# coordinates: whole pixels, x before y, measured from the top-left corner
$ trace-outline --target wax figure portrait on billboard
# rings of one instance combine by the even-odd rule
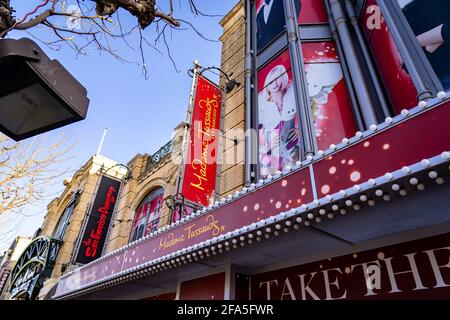
[[[397,0],[403,12],[426,55],[437,76],[446,90],[450,90],[450,0]]]
[[[332,144],[336,144],[344,138],[353,136],[356,130],[352,109],[339,58],[334,43],[330,42],[304,43],[303,51],[308,92],[310,97],[311,106],[314,124],[316,139],[319,150],[325,150]]]
[[[262,49],[278,36],[285,28],[285,18],[284,11],[283,0],[257,0],[256,5],[256,9],[257,15],[256,19],[257,25],[257,48],[259,52]],[[301,1],[296,2],[296,6],[297,16],[299,15],[301,8]]]
[[[289,53],[286,51],[259,72],[258,76],[259,86],[258,104],[259,112],[259,150],[260,156],[261,176],[265,177],[289,166],[293,166],[299,159],[300,150],[299,147],[299,135],[297,111],[291,72],[290,67]]]

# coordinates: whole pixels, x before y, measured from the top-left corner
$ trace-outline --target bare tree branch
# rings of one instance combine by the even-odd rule
[[[45,136],[35,138],[29,142],[14,142],[0,133],[0,216],[8,212],[20,212],[24,207],[35,204],[43,200],[47,200],[51,194],[49,186],[55,183],[62,176],[67,174],[69,170],[58,168],[68,160],[68,153],[73,147],[73,145],[68,145],[68,139],[64,137],[59,138],[53,143],[47,144],[45,140]]]
[[[174,6],[173,0],[161,2],[165,7],[157,7],[157,0],[71,0],[67,1],[57,0],[29,0],[32,10],[17,18],[13,16],[14,11],[10,4],[18,0],[0,0],[0,38],[5,37],[10,30],[24,31],[53,50],[59,50],[64,43],[75,52],[76,56],[87,54],[92,51],[105,52],[122,62],[130,62],[129,59],[124,58],[124,51],[114,49],[117,44],[116,40],[121,39],[131,51],[139,53],[139,58],[135,57],[131,60],[139,59],[139,63],[133,62],[141,67],[145,79],[148,75],[145,50],[147,46],[161,54],[166,54],[171,61],[175,70],[179,72],[169,45],[167,32],[179,31],[191,29],[201,38],[208,41],[218,41],[209,38],[184,17],[177,17]],[[217,15],[209,15],[202,12],[193,0],[185,0],[183,3],[187,12],[191,12],[193,16],[201,15],[211,17],[217,17]],[[136,17],[137,23],[126,26],[122,24],[119,15],[123,11]],[[48,40],[43,40],[41,32],[38,38],[32,30],[41,28],[50,30]],[[149,35],[146,29],[152,24],[155,28],[150,31],[154,36],[153,45],[146,39]],[[161,51],[159,45],[164,47]],[[179,4],[181,11],[181,0]]]

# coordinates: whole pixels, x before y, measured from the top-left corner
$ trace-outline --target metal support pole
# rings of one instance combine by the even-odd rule
[[[312,114],[310,98],[306,88],[306,76],[303,63],[304,60],[300,40],[299,33],[298,20],[296,14],[295,5],[293,0],[284,0],[284,9],[286,21],[288,40],[292,69],[294,88],[298,115],[300,120],[302,148],[302,157],[305,158],[310,155],[315,155],[315,132],[312,119]]]
[[[374,105],[371,96],[370,91],[366,83],[365,77],[359,61],[356,49],[352,40],[352,37],[343,8],[339,0],[327,0],[330,7],[330,12],[332,16],[342,43],[343,52],[346,58],[355,89],[355,92],[358,99],[362,114],[366,127],[378,123]]]
[[[432,98],[438,91],[443,90],[442,86],[432,70],[432,68],[427,59],[423,51],[419,46],[417,41],[411,30],[405,17],[398,6],[397,6],[389,0],[377,1],[382,14],[389,28],[391,34],[395,42],[415,86],[418,92],[418,100],[422,100]]]
[[[384,95],[384,91],[377,75],[377,72],[373,63],[371,57],[369,50],[367,46],[364,38],[359,24],[359,20],[355,12],[352,1],[348,0],[345,0],[345,4],[348,15],[352,24],[360,47],[372,81],[374,87],[383,113],[384,117],[388,117],[391,116],[389,105]]]
[[[343,51],[341,42],[338,36],[336,26],[332,17],[330,10],[329,5],[327,1],[325,1],[325,4],[329,19],[330,30],[333,38],[335,42],[337,51],[340,58],[340,61],[343,72],[344,77],[349,94],[352,106],[353,113],[355,118],[358,130],[363,131],[365,130],[365,126],[358,103],[358,102],[348,68],[348,65]]]
[[[259,115],[257,102],[258,100],[258,94],[257,90],[258,86],[258,82],[257,73],[253,71],[252,78],[252,103],[251,107],[252,113],[251,117],[252,123],[252,150],[253,160],[252,169],[253,167],[252,177],[253,181],[258,181],[260,178],[259,146]],[[251,14],[248,21],[246,22],[250,22],[251,27],[250,30],[251,40],[252,66],[252,70],[257,70],[256,63],[257,65],[257,50],[256,23],[252,23],[254,18],[256,17],[256,9],[255,0],[250,0],[251,6]]]
[[[189,139],[190,129],[193,110],[195,97],[195,92],[197,84],[198,77],[200,66],[199,61],[195,59],[194,64],[191,89],[188,108],[182,143],[180,155],[180,162],[177,175],[176,190],[175,194],[180,193],[181,185],[184,178],[184,172],[185,156]],[[173,210],[172,210],[170,219],[170,223],[172,223],[173,217]]]
[[[256,162],[254,156],[254,152],[255,148],[254,143],[252,119],[252,107],[253,103],[252,94],[252,72],[253,66],[252,43],[252,24],[251,22],[252,16],[251,12],[252,8],[252,4],[251,0],[246,0],[245,6],[246,14],[246,45],[245,68],[244,74],[245,78],[245,121],[246,125],[245,140],[245,186],[249,186],[252,182],[252,176],[253,166]]]

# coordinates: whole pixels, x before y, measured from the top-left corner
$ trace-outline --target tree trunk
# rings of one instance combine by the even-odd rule
[[[96,11],[98,15],[109,16],[116,12],[120,7],[129,12],[137,18],[140,25],[144,30],[148,26],[153,22],[155,18],[156,6],[156,0],[94,0],[96,3]]]
[[[12,17],[12,10],[10,6],[10,0],[0,0],[0,33],[12,27],[14,23],[14,19]]]

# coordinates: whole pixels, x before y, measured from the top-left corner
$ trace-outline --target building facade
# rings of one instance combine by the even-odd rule
[[[196,138],[186,139],[187,129],[209,135],[188,121],[177,127],[171,146],[153,160],[153,156],[136,156],[128,165],[132,177],[123,182],[101,257],[69,270],[58,278],[51,299],[225,299],[248,300],[419,299],[450,297],[450,211],[449,207],[450,121],[449,73],[445,62],[450,56],[447,39],[450,19],[447,1],[431,8],[430,1],[365,0],[246,0],[239,2],[221,22],[223,29],[221,70],[240,84],[226,91],[230,77],[221,77],[222,101],[220,116],[221,138],[215,151],[219,155],[214,176],[216,188],[210,202],[192,210],[178,211],[174,205],[186,167],[178,164],[186,155],[184,147]]]
[[[64,181],[65,188],[61,195],[50,202],[47,207],[47,213],[40,229],[36,233],[33,239],[30,239],[10,268],[11,274],[7,283],[7,290],[4,299],[48,299],[54,289],[58,279],[61,275],[79,266],[76,253],[79,249],[80,235],[89,219],[89,211],[93,204],[94,197],[97,193],[104,176],[117,180],[121,180],[125,176],[127,171],[112,160],[99,155],[95,155],[73,175],[73,177]]]
[[[166,205],[164,200],[174,194],[182,141],[185,124],[181,123],[175,128],[173,138],[153,155],[138,154],[126,164],[120,164],[101,155],[95,155],[75,173],[73,177],[64,181],[65,188],[61,195],[50,202],[41,227],[36,233],[33,239],[28,239],[27,247],[20,246],[21,250],[5,264],[5,292],[4,299],[35,299],[44,300],[51,299],[56,289],[57,282],[60,277],[101,256],[171,222],[172,216],[170,208]],[[37,266],[31,262],[37,259],[42,262]],[[3,260],[11,255],[7,251]],[[141,212],[136,218],[136,212]]]
[[[0,260],[0,299],[7,297],[7,292],[8,282],[10,278],[11,271],[21,255],[25,249],[31,241],[31,239],[26,237],[16,237],[8,249],[4,254]]]

